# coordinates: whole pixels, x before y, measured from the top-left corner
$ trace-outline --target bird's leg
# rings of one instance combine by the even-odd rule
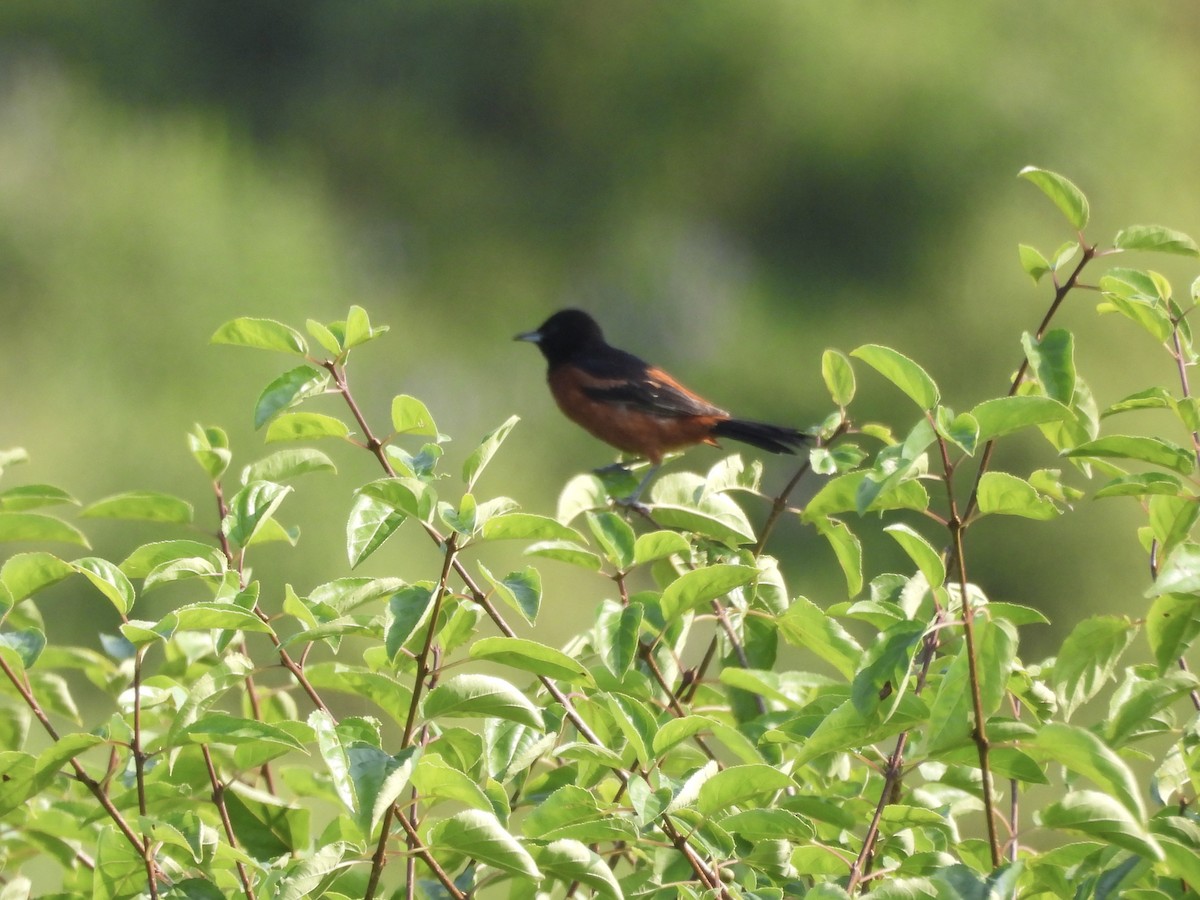
[[[653,477],[661,467],[661,461],[651,465],[643,478],[634,491],[626,497],[618,499],[615,502],[620,505],[635,509],[646,513],[647,509],[640,501],[640,497],[647,486]]]

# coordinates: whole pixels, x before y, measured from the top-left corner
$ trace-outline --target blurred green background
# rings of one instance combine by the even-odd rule
[[[385,430],[390,397],[403,391],[424,399],[448,434],[452,472],[481,436],[514,412],[524,419],[480,486],[549,513],[565,479],[613,457],[559,416],[544,388],[541,356],[509,339],[565,304],[590,308],[615,342],[672,369],[693,387],[741,415],[807,426],[830,411],[818,372],[821,349],[885,342],[922,362],[957,410],[1003,392],[1020,356],[1019,333],[1035,328],[1051,296],[1018,268],[1018,241],[1051,250],[1072,236],[1057,211],[1015,173],[1033,163],[1072,177],[1093,201],[1092,241],[1107,242],[1125,224],[1158,223],[1200,234],[1199,6],[1146,0],[1116,4],[725,0],[710,2],[417,2],[7,0],[0,7],[0,344],[4,382],[0,446],[26,446],[33,460],[5,480],[59,483],[85,502],[135,487],[173,492],[195,502],[199,525],[215,528],[211,499],[183,441],[193,422],[226,427],[234,443],[236,471],[266,452],[250,421],[255,397],[289,359],[207,344],[215,328],[235,315],[332,321],[357,302],[392,333],[354,355],[350,374],[364,411]],[[1067,611],[1062,629],[1087,609],[1140,614],[1146,576],[1132,501],[1082,502],[1088,514],[1046,523],[988,523],[971,533],[972,577],[996,598]],[[378,475],[368,455],[332,447],[341,474],[309,477],[282,518],[303,528],[301,549],[266,547],[256,567],[302,592],[347,570],[341,532],[354,486]],[[1079,362],[1102,404],[1173,376],[1167,360],[1140,331],[1094,314],[1094,295],[1074,295],[1060,322],[1080,333]],[[792,522],[774,540],[791,587],[824,605],[844,598],[831,552]],[[880,416],[906,428],[915,411],[881,380],[861,372],[859,417]],[[370,561],[374,571],[432,578],[433,549],[414,539]],[[127,524],[86,524],[100,554],[120,559],[140,541],[173,536]],[[109,611],[84,585],[57,589],[72,627],[107,627]],[[1018,472],[1057,463],[1033,436],[997,457]],[[905,565],[890,542],[869,545],[868,573]],[[1142,258],[1170,276],[1181,294],[1195,273],[1189,264]],[[594,582],[586,595],[555,596],[570,618],[595,606]],[[794,463],[767,458],[768,486],[782,484]],[[701,448],[676,465],[707,469],[721,455]],[[552,590],[571,585],[549,562],[541,567]]]

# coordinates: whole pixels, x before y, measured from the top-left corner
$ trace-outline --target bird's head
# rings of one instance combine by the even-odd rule
[[[550,364],[568,359],[577,352],[592,346],[605,344],[601,328],[588,313],[577,309],[564,309],[553,314],[535,330],[516,335],[514,339],[535,343]]]

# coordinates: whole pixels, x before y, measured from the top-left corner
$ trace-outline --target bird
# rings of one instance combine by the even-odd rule
[[[549,388],[562,413],[597,438],[623,452],[649,461],[651,468],[625,503],[634,505],[668,453],[698,444],[717,445],[717,437],[731,438],[773,453],[793,454],[809,437],[797,429],[734,417],[681,384],[667,372],[607,343],[599,324],[584,310],[569,308],[554,313],[536,329],[515,335],[514,340],[534,343],[546,359]]]

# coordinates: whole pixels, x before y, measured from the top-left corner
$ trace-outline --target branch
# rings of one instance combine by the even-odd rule
[[[228,841],[231,847],[236,850],[239,846],[236,837],[224,798],[225,786],[219,779],[208,744],[201,744],[200,746],[212,789],[212,802],[217,809]],[[254,900],[255,896],[251,883],[248,871],[243,863],[239,860],[236,865],[244,896],[249,900]]]

